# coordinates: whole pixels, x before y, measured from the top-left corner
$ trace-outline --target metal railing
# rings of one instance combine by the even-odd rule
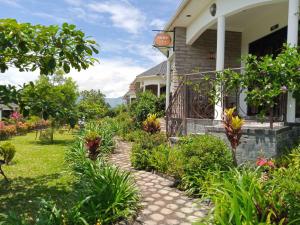
[[[166,111],[166,130],[168,137],[174,136],[178,136],[187,134],[187,119],[213,119],[218,116],[215,110],[215,106],[208,95],[209,90],[214,89],[214,81],[217,71],[209,71],[207,72],[202,72],[187,74],[179,76],[179,84],[176,90],[173,94],[170,100],[170,103]],[[222,98],[222,109],[236,107],[241,114],[248,115],[246,119],[256,118],[259,111],[259,109],[254,107],[248,107],[248,111],[246,111],[239,105],[242,90],[237,90],[230,93],[225,93],[222,88],[221,94]],[[274,119],[277,121],[283,121],[285,117],[286,107],[286,96],[283,95],[278,98],[278,103],[274,110]],[[243,69],[241,68],[234,68],[230,70],[240,71]],[[206,78],[210,76],[210,80]]]

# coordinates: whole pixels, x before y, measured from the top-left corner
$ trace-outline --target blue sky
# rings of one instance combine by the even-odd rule
[[[124,94],[128,88],[129,83],[133,80],[135,76],[147,69],[165,60],[164,56],[152,47],[153,39],[155,34],[152,30],[162,28],[175,12],[181,0],[0,0],[0,14],[2,18],[14,18],[21,22],[37,23],[46,25],[55,24],[61,24],[64,22],[72,23],[85,32],[87,36],[92,36],[100,44],[99,64],[88,70],[80,73],[72,71],[70,75],[76,80],[81,90],[88,89],[100,89],[109,97],[118,97]],[[38,73],[21,73],[11,68],[6,74],[2,75],[1,82],[5,83],[20,84],[37,78]]]

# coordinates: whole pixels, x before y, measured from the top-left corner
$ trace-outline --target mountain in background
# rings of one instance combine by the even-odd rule
[[[125,103],[122,97],[117,97],[119,98],[105,98],[106,103],[107,103],[113,108],[117,107],[117,106]]]

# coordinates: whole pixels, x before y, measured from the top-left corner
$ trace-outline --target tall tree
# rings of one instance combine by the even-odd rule
[[[105,95],[99,90],[92,90],[88,91],[86,90],[81,92],[80,97],[81,98],[78,104],[79,111],[81,114],[81,116],[83,116],[87,119],[96,119],[104,117],[108,112],[109,105],[105,102]]]

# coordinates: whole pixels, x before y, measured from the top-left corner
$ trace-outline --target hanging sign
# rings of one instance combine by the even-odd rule
[[[162,47],[172,47],[172,39],[171,35],[167,33],[161,32],[162,33],[158,33],[155,37],[154,43],[155,47],[161,48]]]

